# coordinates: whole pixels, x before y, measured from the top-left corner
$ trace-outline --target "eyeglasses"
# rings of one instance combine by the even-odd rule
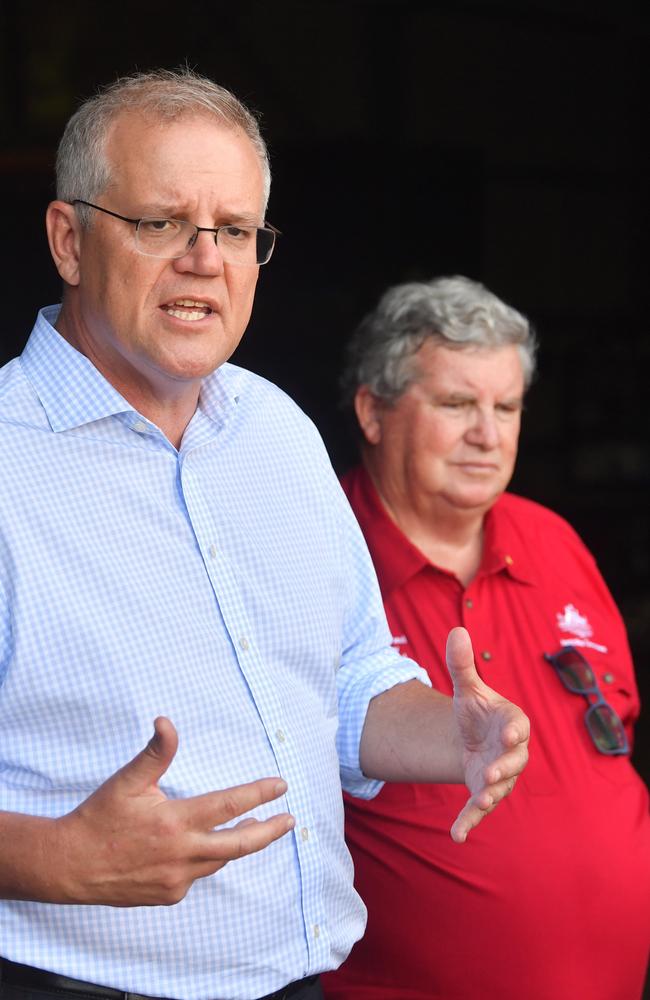
[[[197,226],[188,221],[159,218],[129,218],[81,199],[73,199],[72,205],[84,205],[135,226],[135,250],[144,255],[161,259],[180,259],[192,250],[200,232],[211,232],[225,263],[241,266],[256,266],[268,263],[274,248],[276,236],[281,232],[269,224],[263,227],[228,224],[214,228]]]
[[[599,752],[609,755],[621,755],[629,752],[629,744],[621,718],[604,698],[593,670],[582,654],[574,646],[568,645],[556,654],[544,654],[544,658],[553,666],[566,688],[573,693],[583,695],[591,705],[586,711],[585,722],[593,742]],[[596,696],[596,702],[591,701],[592,696]]]

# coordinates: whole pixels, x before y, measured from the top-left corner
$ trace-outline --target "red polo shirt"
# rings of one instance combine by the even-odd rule
[[[486,516],[482,565],[467,588],[453,574],[433,566],[388,517],[366,472],[358,469],[342,482],[374,558],[395,646],[427,669],[435,688],[452,693],[443,653],[449,628],[460,623],[470,630],[479,672],[487,683],[523,708],[531,719],[530,763],[515,790],[460,846],[451,841],[448,829],[467,796],[463,786],[388,784],[372,802],[346,797],[346,836],[355,864],[355,883],[369,910],[368,930],[340,971],[325,978],[327,1000],[595,1000],[632,1000],[640,996],[650,947],[650,825],[647,790],[627,757],[606,757],[594,748],[584,722],[586,700],[567,691],[543,656],[569,642],[579,647],[594,669],[605,696],[624,720],[630,741],[639,701],[624,624],[592,557],[571,527],[552,511],[514,495],[504,494]]]

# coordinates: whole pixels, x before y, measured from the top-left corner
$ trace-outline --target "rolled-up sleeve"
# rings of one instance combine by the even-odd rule
[[[344,631],[344,646],[337,678],[339,715],[339,726],[337,740],[342,785],[345,791],[357,797],[368,799],[374,797],[384,785],[382,781],[366,778],[360,767],[360,741],[370,699],[394,686],[415,679],[431,687],[427,673],[412,660],[401,655],[393,648],[376,575],[364,538],[346,498],[341,490],[339,501],[341,505],[341,526],[344,554],[346,598],[348,611]]]

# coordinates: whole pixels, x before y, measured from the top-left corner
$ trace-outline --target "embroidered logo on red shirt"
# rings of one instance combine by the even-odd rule
[[[399,653],[404,656],[409,657],[409,653],[407,649],[403,648],[408,645],[408,640],[407,636],[402,634],[403,635],[392,636],[392,643],[393,647],[396,647]]]
[[[573,633],[570,638],[561,638],[561,644],[588,647],[600,652],[608,653],[607,646],[591,641],[593,630],[587,618],[572,604],[567,604],[561,613],[556,614],[557,623],[561,631]]]

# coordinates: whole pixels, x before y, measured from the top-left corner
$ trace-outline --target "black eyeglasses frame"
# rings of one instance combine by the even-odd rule
[[[180,259],[192,250],[200,232],[211,232],[217,242],[219,230],[228,228],[234,224],[227,224],[217,227],[202,227],[185,220],[170,219],[169,221],[182,222],[193,227],[195,235],[191,241],[186,252],[179,257],[158,257],[144,253],[138,250],[144,256],[150,256],[154,259],[160,259],[167,260]],[[154,217],[129,218],[83,199],[73,199],[69,204],[74,205],[81,204],[131,224],[135,225],[137,231],[140,224],[144,221],[152,221]],[[242,228],[264,229],[273,233],[274,237],[281,236],[281,231],[266,221],[263,227],[251,227],[247,226]],[[265,261],[253,266],[262,266],[270,261],[275,244],[275,239],[268,257]]]

